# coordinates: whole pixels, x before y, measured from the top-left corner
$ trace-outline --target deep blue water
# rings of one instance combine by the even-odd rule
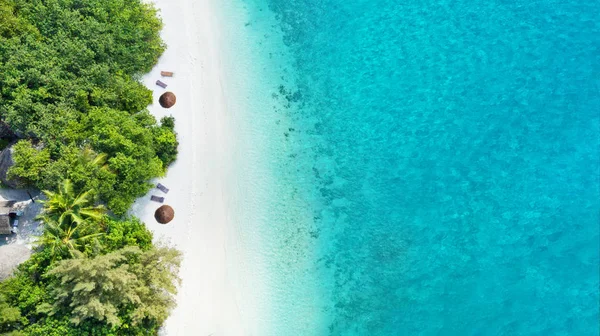
[[[327,318],[327,329],[330,335],[597,335],[599,330],[600,117],[600,1],[528,1],[274,0],[268,0],[268,9],[274,13],[294,63],[289,65],[296,84],[288,86],[284,75],[278,95],[264,99],[287,100],[288,114],[295,126],[285,136],[299,151],[285,160],[303,160],[303,165],[284,165],[290,174],[312,174],[311,183],[299,179],[297,187],[312,195],[314,229],[310,235],[317,240],[319,258],[315,262],[323,295],[330,301],[319,309]]]

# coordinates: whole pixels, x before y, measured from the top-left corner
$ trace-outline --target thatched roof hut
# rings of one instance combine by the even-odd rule
[[[176,96],[171,92],[165,92],[160,96],[159,101],[160,105],[164,108],[169,108],[173,106],[176,102]]]
[[[173,220],[174,216],[174,212],[173,208],[168,205],[162,205],[162,206],[158,208],[155,212],[155,218],[158,222],[162,224],[166,224]]]

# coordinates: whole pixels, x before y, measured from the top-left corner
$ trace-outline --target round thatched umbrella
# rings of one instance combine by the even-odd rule
[[[176,102],[176,96],[171,92],[165,92],[160,96],[159,101],[160,105],[165,108],[169,108],[173,106]]]
[[[162,205],[162,206],[158,208],[155,212],[155,218],[158,222],[162,224],[166,224],[170,222],[174,217],[174,212],[173,208],[168,205]]]

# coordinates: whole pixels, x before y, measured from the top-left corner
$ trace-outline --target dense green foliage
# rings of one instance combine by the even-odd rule
[[[54,278],[51,293],[54,303],[38,307],[39,311],[47,311],[52,315],[57,314],[66,308],[71,316],[71,322],[77,325],[88,319],[105,322],[112,327],[118,327],[125,323],[133,325],[159,325],[165,320],[174,304],[171,294],[175,293],[176,278],[171,271],[179,266],[179,251],[167,248],[154,249],[143,252],[139,248],[130,246],[92,259],[70,259],[59,262],[47,275]],[[130,321],[122,321],[123,316],[129,317]],[[119,312],[124,310],[129,312],[126,314]]]
[[[19,331],[27,335],[154,335],[174,305],[173,297],[178,281],[177,274],[181,257],[179,251],[165,247],[155,247],[152,243],[152,235],[137,218],[118,219],[103,214],[103,208],[92,204],[89,191],[76,193],[69,181],[64,181],[57,192],[45,192],[48,198],[40,217],[44,226],[44,232],[38,241],[39,249],[31,258],[20,266],[15,276],[0,283],[0,312],[4,316],[0,320],[0,332]]]
[[[45,224],[45,229],[37,243],[50,252],[52,259],[78,256],[100,250],[97,238],[103,234],[99,228],[99,224],[104,212],[104,206],[93,206],[91,196],[91,190],[76,195],[70,180],[64,180],[60,186],[58,192],[43,191],[48,199],[44,201],[44,209],[38,217]]]
[[[0,116],[21,137],[32,138],[34,142],[23,140],[15,148],[15,165],[9,173],[22,183],[44,189],[56,189],[58,181],[70,178],[78,189],[93,189],[113,212],[123,214],[134,200],[149,190],[148,180],[164,174],[166,167],[176,158],[177,142],[172,125],[168,120],[161,126],[144,108],[152,102],[152,93],[137,80],[138,75],[150,70],[164,49],[159,33],[161,23],[152,7],[139,0],[1,0],[0,12]],[[96,153],[106,154],[105,164],[96,165],[88,159]]]
[[[154,8],[141,0],[0,0],[0,117],[20,139],[13,147],[14,166],[8,172],[8,177],[21,185],[46,189],[44,209],[38,218],[43,224],[43,232],[30,259],[19,266],[14,276],[0,283],[0,334],[37,336],[102,335],[155,335],[174,304],[180,253],[174,249],[153,246],[151,233],[139,219],[122,216],[135,199],[149,191],[151,179],[163,175],[168,165],[176,159],[177,145],[173,117],[165,117],[158,123],[145,109],[152,101],[152,93],[138,81],[139,75],[150,70],[164,49],[159,34],[161,23]]]
[[[144,224],[138,219],[134,217],[118,220],[105,217],[103,223],[106,228],[103,235],[98,239],[105,251],[114,251],[129,246],[136,246],[145,251],[152,248],[152,235],[146,228]]]
[[[22,321],[22,317],[19,309],[15,307],[10,306],[6,301],[4,297],[0,296],[0,332],[10,331],[11,329],[20,325]]]
[[[75,193],[73,185],[69,179],[63,181],[59,188],[58,192],[48,191],[43,191],[48,200],[40,200],[44,205],[43,213],[37,217],[45,222],[54,221],[60,225],[66,227],[82,224],[89,220],[98,221],[104,212],[104,207],[100,205],[93,206],[91,196],[91,191],[82,192],[78,194]]]

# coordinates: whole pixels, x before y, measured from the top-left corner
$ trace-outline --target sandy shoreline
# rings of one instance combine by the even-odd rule
[[[158,119],[166,115],[173,115],[176,119],[176,129],[180,143],[178,160],[170,167],[166,177],[158,180],[171,189],[167,195],[156,189],[134,204],[130,213],[141,218],[154,233],[156,239],[165,240],[174,245],[183,252],[184,258],[180,274],[182,282],[177,299],[178,304],[165,325],[163,334],[168,335],[247,335],[244,329],[240,310],[236,302],[236,292],[226,265],[232,261],[228,251],[228,241],[232,235],[229,227],[225,186],[229,169],[227,155],[232,140],[222,87],[222,76],[220,60],[219,28],[212,0],[155,0],[155,5],[160,11],[164,26],[161,36],[167,44],[167,49],[152,72],[144,76],[142,80],[154,93],[154,104],[148,108]],[[160,225],[153,218],[154,211],[160,204],[148,200],[151,194],[165,196],[165,203],[174,207],[176,215],[174,221],[167,225]],[[160,95],[167,90],[177,94],[177,104],[169,110],[161,108],[157,102]],[[174,78],[161,78],[160,70],[176,72]],[[157,78],[169,85],[166,90],[154,85]]]

